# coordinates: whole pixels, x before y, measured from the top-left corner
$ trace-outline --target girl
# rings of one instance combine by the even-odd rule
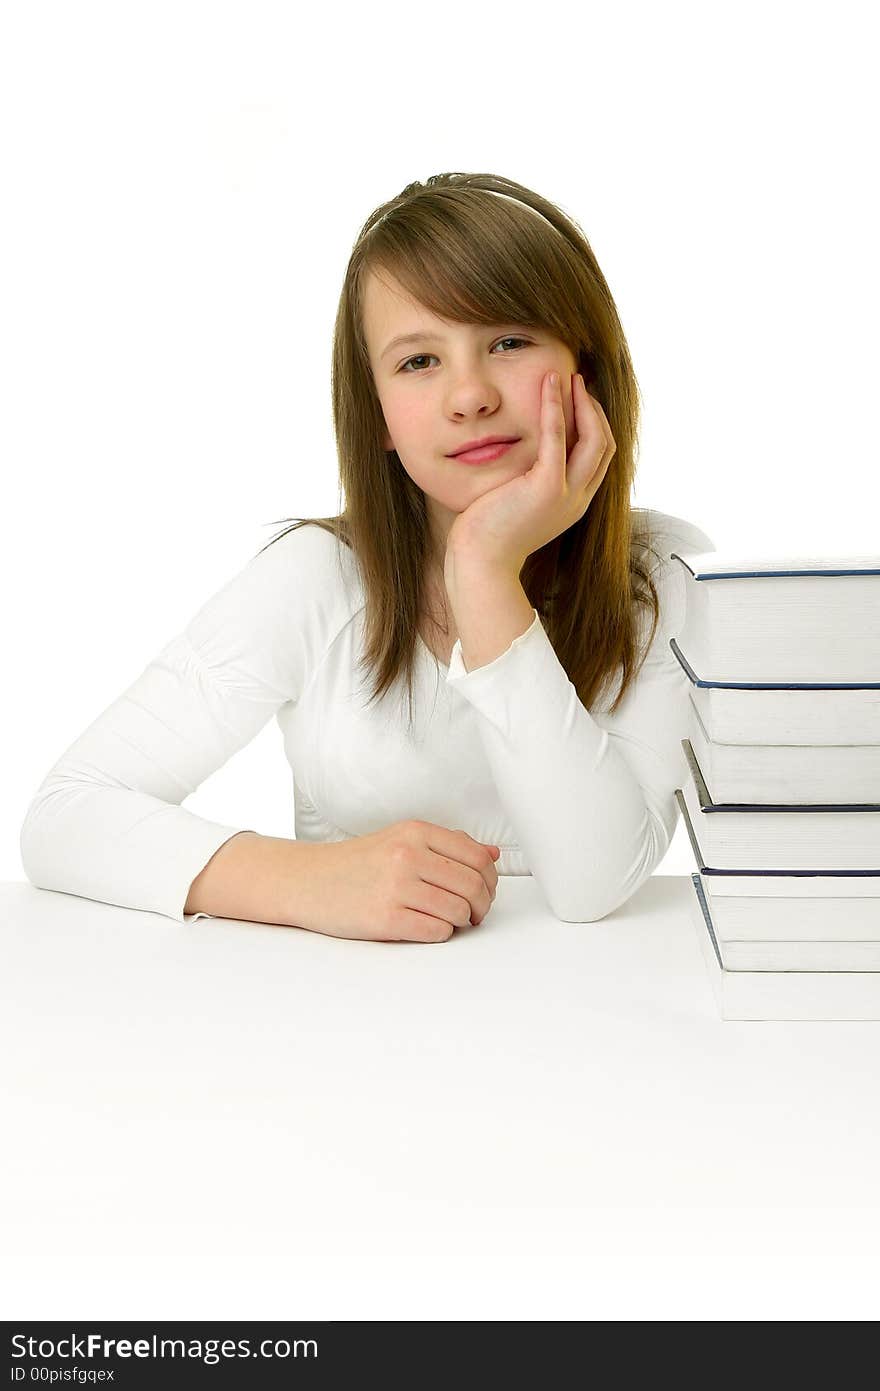
[[[206,604],[53,766],[29,807],[20,837],[24,868],[32,884],[182,920],[209,915],[294,926],[342,937],[439,941],[484,918],[495,896],[498,874],[532,874],[557,918],[595,922],[629,899],[661,861],[674,831],[687,725],[687,684],[668,645],[683,619],[683,580],[671,552],[713,549],[706,535],[680,519],[631,508],[639,408],[636,378],[613,298],[584,234],[555,205],[518,183],[491,175],[441,174],[410,185],[368,218],[353,249],[341,291],[333,343],[332,398],[344,507],[335,518],[300,519],[279,534]],[[182,809],[183,800],[263,728],[276,715],[293,773],[295,841],[212,822]]]

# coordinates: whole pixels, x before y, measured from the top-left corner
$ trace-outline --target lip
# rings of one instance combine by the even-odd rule
[[[520,441],[518,437],[490,436],[482,439],[468,442],[465,446],[454,453],[446,456],[467,463],[477,463],[488,462],[499,457],[514,444]]]

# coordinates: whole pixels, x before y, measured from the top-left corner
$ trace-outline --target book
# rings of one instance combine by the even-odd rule
[[[697,864],[689,899],[702,954],[722,1019],[880,1019],[880,557],[747,558],[717,553],[675,555],[685,578],[685,617],[670,647],[689,683],[688,737],[681,740],[686,773],[676,795]]]
[[[867,971],[880,969],[880,871],[841,874],[800,871],[788,873],[772,869],[735,870],[726,872],[706,864],[683,789],[676,790],[677,797],[699,871],[693,882],[698,883],[711,920],[719,951],[727,968],[745,970]]]
[[[729,969],[755,970],[880,971],[880,898],[851,898],[838,901],[846,908],[833,919],[827,910],[835,901],[827,898],[750,898],[712,897],[709,879],[697,875],[723,963]]]
[[[872,744],[757,744],[736,741],[720,742],[711,738],[692,696],[689,691],[689,739],[712,801],[722,803],[805,802],[880,803],[880,742]]]
[[[853,685],[874,689],[880,698],[880,555],[861,557],[813,557],[787,558],[733,555],[713,551],[696,554],[670,553],[683,568],[686,580],[685,619],[676,643],[695,672],[706,682],[735,682],[738,686],[770,683],[838,689]]]
[[[701,866],[699,876],[720,944],[759,942],[834,943],[859,942],[880,942],[880,877],[874,875],[875,892],[865,891],[866,879],[841,879],[830,876],[720,875],[711,873]],[[774,892],[761,892],[772,884]]]
[[[684,781],[683,796],[688,820],[704,863],[724,870],[804,870],[816,872],[880,872],[880,804],[780,803],[715,803],[711,800],[689,740],[683,739],[682,744],[690,775]]]
[[[725,964],[698,874],[691,874],[693,894],[689,896],[691,916],[712,991],[722,1020],[880,1020],[880,971],[841,971],[773,969],[757,970],[734,969]]]
[[[719,934],[716,940],[723,960],[727,969],[753,971],[800,971],[823,972],[852,971],[880,972],[880,940],[858,941],[779,941],[768,937],[758,941],[724,940]]]
[[[721,744],[868,746],[880,744],[880,683],[850,684],[748,681],[708,679],[705,669],[694,670],[693,655],[682,648],[688,639],[683,631],[669,645],[690,685],[689,693],[710,739]]]

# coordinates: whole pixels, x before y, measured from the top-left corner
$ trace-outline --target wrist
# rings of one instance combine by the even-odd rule
[[[457,584],[467,583],[472,585],[475,581],[504,585],[518,584],[524,561],[518,562],[507,557],[494,556],[483,548],[467,547],[461,544],[447,549],[444,567],[444,578],[448,591]]]

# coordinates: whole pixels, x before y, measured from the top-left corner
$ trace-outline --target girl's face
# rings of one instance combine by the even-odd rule
[[[457,515],[479,496],[531,468],[538,455],[543,377],[551,369],[560,371],[568,450],[577,438],[569,381],[578,364],[567,345],[548,333],[512,323],[489,327],[451,323],[432,314],[384,272],[381,280],[371,272],[366,281],[364,299],[364,330],[374,379],[387,430],[382,448],[396,450],[407,473],[424,493],[435,546],[434,560],[442,566],[447,535]],[[490,435],[516,436],[519,440],[494,461],[474,467],[449,456],[467,442]],[[400,335],[417,335],[412,341],[396,345],[391,342]]]

